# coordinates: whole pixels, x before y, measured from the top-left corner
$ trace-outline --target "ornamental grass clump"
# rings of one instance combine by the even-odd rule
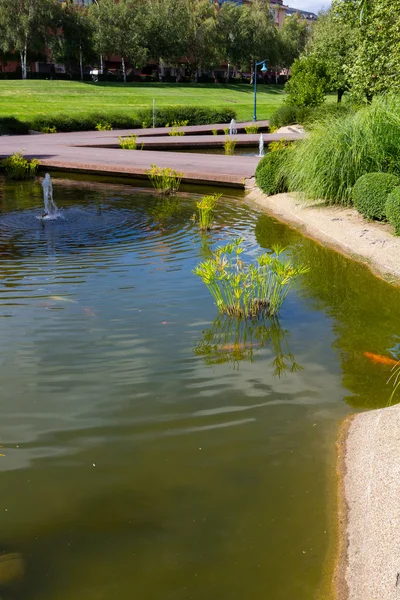
[[[130,136],[124,137],[118,137],[119,147],[122,149],[136,150],[137,148],[137,141],[138,135],[132,134],[128,135]]]
[[[171,125],[166,123],[166,127],[171,127],[170,131],[168,133],[169,136],[184,136],[186,132],[179,128],[181,127],[185,127],[187,126],[189,121],[187,120],[183,120],[185,121],[173,121]]]
[[[1,165],[5,170],[7,177],[14,180],[25,180],[35,178],[39,165],[39,161],[34,159],[33,160],[25,159],[20,152],[13,154],[9,157],[1,161]]]
[[[216,249],[212,257],[196,266],[193,273],[201,278],[214,298],[220,313],[232,316],[248,318],[267,317],[273,317],[277,315],[296,278],[309,270],[306,266],[296,267],[289,262],[281,259],[283,249],[278,247],[273,248],[274,254],[265,253],[258,256],[255,263],[246,264],[241,259],[243,238],[238,238],[229,243]]]
[[[150,169],[146,172],[153,186],[159,193],[167,195],[169,194],[176,193],[179,189],[183,174],[171,168],[163,168],[156,165],[152,164]]]
[[[307,198],[325,200],[331,204],[348,205],[352,203],[352,190],[357,180],[363,175],[374,172],[386,172],[400,174],[400,97],[388,96],[377,98],[370,104],[347,116],[329,117],[312,125],[308,136],[303,140],[295,144],[295,149],[287,166],[289,190],[302,192]]]
[[[113,129],[111,124],[107,122],[104,122],[100,121],[95,125],[95,129],[99,131],[110,131]]]
[[[225,139],[224,146],[225,154],[228,155],[233,155],[235,151],[236,143],[236,141],[228,137]]]
[[[388,173],[369,173],[359,178],[353,188],[352,197],[355,208],[364,216],[369,219],[384,220],[386,217],[386,202],[389,195],[394,189],[400,185],[400,178],[394,174]]]
[[[246,134],[257,134],[259,130],[259,126],[255,124],[256,125],[252,125],[246,126],[244,127]]]
[[[204,231],[211,229],[213,222],[214,212],[220,198],[221,198],[222,194],[216,194],[205,196],[199,201],[196,204],[198,212],[197,221],[198,219],[199,228]],[[194,217],[196,218],[196,214]]]
[[[396,187],[389,195],[386,200],[385,211],[387,219],[393,227],[395,231],[396,235],[400,235],[400,187]]]

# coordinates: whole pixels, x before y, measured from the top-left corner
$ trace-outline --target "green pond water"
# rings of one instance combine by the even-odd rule
[[[369,362],[363,352],[397,356],[400,339],[399,290],[374,277],[363,266],[305,238],[247,204],[243,197],[223,196],[212,233],[201,235],[191,220],[197,195],[183,192],[178,199],[160,199],[150,191],[127,186],[54,179],[54,195],[64,219],[45,223],[36,218],[43,210],[39,183],[0,183],[0,374],[1,388],[0,461],[0,551],[21,552],[26,562],[25,576],[20,585],[0,591],[3,599],[71,600],[125,599],[174,600],[313,599],[329,577],[330,551],[335,534],[335,440],[339,421],[351,411],[385,406],[391,391],[386,384],[390,367]],[[278,243],[288,247],[288,253],[311,268],[288,297],[278,325],[267,324],[262,336],[256,324],[242,325],[235,334],[235,325],[220,318],[204,284],[190,272],[197,262],[208,256],[210,248],[236,235],[244,236],[247,259]]]

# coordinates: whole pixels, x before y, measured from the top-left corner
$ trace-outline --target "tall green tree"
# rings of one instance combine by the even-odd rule
[[[238,69],[243,59],[243,31],[241,18],[243,7],[232,2],[225,2],[222,6],[218,14],[218,21],[217,25],[218,35],[218,54],[221,60],[226,62],[231,66]]]
[[[58,23],[60,6],[59,0],[0,0],[0,41],[2,49],[6,52],[10,51],[19,54],[21,65],[22,78],[26,80],[27,74],[27,61],[28,53],[32,51],[45,51],[46,38],[52,29],[54,34]]]
[[[97,49],[106,55],[113,55],[121,57],[124,83],[126,80],[126,61],[130,61],[134,65],[138,66],[144,63],[147,55],[146,38],[147,32],[143,2],[139,0],[121,0],[117,3],[113,0],[101,0],[100,9],[98,12],[99,26],[96,30],[95,37],[97,41]]]
[[[187,57],[189,62],[193,68],[193,76],[196,81],[201,69],[212,68],[218,64],[218,42],[217,19],[217,9],[214,3],[207,0],[186,0],[187,4],[187,9],[190,15],[187,45]]]
[[[350,88],[351,83],[350,78],[350,70],[357,49],[358,33],[358,22],[354,25],[347,19],[342,19],[336,10],[335,4],[333,7],[324,13],[320,13],[314,27],[308,50],[318,63],[323,63],[325,67],[328,89],[337,92],[338,101],[339,103],[345,90]]]
[[[188,35],[191,17],[190,12],[190,7],[186,0],[147,0],[145,7],[145,14],[147,38],[147,44],[149,56],[156,61],[159,68],[162,62],[172,66],[177,66],[179,63],[188,52]]]
[[[290,68],[296,58],[298,58],[305,49],[309,36],[309,27],[307,21],[301,17],[299,13],[295,13],[295,14],[287,16],[283,23],[282,27],[279,31],[280,61],[281,67]]]
[[[86,7],[74,4],[71,0],[64,5],[62,12],[62,18],[61,22],[62,26],[58,44],[53,51],[58,61],[70,64],[79,63],[81,81],[83,79],[84,65],[91,61],[95,56],[93,36],[94,38],[94,31],[93,24],[89,17]]]
[[[277,64],[279,55],[279,49],[278,34],[270,8],[269,0],[250,0],[249,4],[243,5],[240,21],[241,39],[241,59],[242,67],[251,70],[253,80],[254,62],[267,59],[270,64]]]

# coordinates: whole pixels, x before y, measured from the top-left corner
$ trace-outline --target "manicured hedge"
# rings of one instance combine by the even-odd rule
[[[148,127],[152,127],[153,119],[152,108],[138,110],[136,114],[116,113],[106,113],[96,112],[75,116],[67,114],[62,114],[50,116],[42,115],[35,117],[29,125],[32,130],[41,131],[45,128],[55,127],[58,132],[88,131],[93,130],[99,122],[108,123],[115,129],[141,128],[144,124]],[[175,121],[188,121],[188,125],[199,125],[217,123],[229,123],[232,118],[236,118],[236,112],[230,108],[215,109],[189,106],[176,106],[158,109],[155,114],[155,127],[162,127]]]
[[[0,135],[23,135],[29,133],[29,126],[27,123],[20,121],[16,118],[12,117],[0,117]]]
[[[270,127],[277,128],[293,124],[310,125],[315,122],[330,117],[345,116],[357,109],[357,106],[349,103],[327,103],[315,108],[301,107],[284,104],[277,109],[270,118]]]
[[[378,172],[380,173],[369,173],[360,177],[355,184],[352,191],[352,197],[355,208],[367,218],[382,220],[386,218],[386,201],[388,196],[396,187],[400,185],[400,178],[394,174]]]
[[[385,210],[387,219],[393,227],[395,231],[396,235],[400,235],[400,187],[396,187],[388,196],[386,202]]]
[[[204,107],[188,106],[180,106],[178,105],[157,109],[155,115],[155,127],[162,127],[169,123],[176,121],[188,121],[188,125],[204,125],[218,123],[224,123],[228,124],[232,119],[236,119],[236,111],[229,107],[218,109]],[[137,116],[140,123],[146,123],[150,126],[152,126],[153,117],[152,108],[138,110]]]
[[[42,131],[45,128],[50,128],[55,127],[58,132],[69,132],[95,130],[96,125],[100,122],[109,123],[114,129],[137,128],[142,125],[135,115],[130,115],[123,113],[110,114],[97,112],[84,115],[75,116],[64,114],[50,116],[42,115],[35,117],[30,124],[30,129],[38,131]]]
[[[272,152],[268,152],[260,161],[257,167],[255,176],[258,187],[267,195],[272,195],[288,191],[287,190],[287,185],[283,169],[284,162],[286,158],[288,150],[286,147]]]

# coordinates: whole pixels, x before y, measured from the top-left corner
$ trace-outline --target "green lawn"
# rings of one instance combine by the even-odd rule
[[[39,114],[48,115],[66,113],[74,115],[97,111],[102,112],[132,112],[137,108],[150,107],[154,97],[157,107],[180,104],[213,107],[230,106],[236,110],[238,120],[251,120],[253,115],[253,87],[245,84],[235,85],[222,85],[143,83],[132,84],[110,83],[86,83],[63,81],[29,81],[0,80],[0,116],[14,116],[26,121]],[[284,95],[282,86],[259,85],[257,89],[257,119],[267,119],[283,101]]]

